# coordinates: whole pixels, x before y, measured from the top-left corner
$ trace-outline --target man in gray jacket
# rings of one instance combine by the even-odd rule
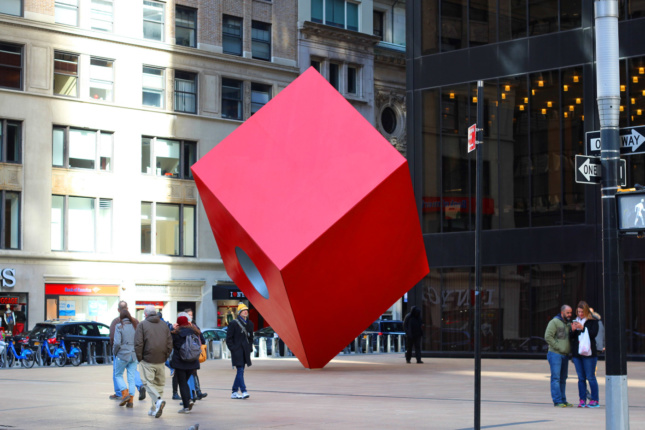
[[[134,343],[135,351],[140,368],[140,372],[143,384],[152,402],[152,406],[148,414],[157,418],[161,416],[165,403],[162,398],[165,381],[165,368],[164,364],[172,351],[173,346],[170,331],[166,323],[161,321],[154,306],[149,305],[144,308],[145,319],[137,326]]]
[[[551,378],[550,382],[552,399],[555,407],[572,407],[573,405],[567,402],[565,393],[566,385],[566,380],[568,376],[568,361],[571,348],[570,343],[572,308],[566,304],[561,307],[561,312],[552,319],[547,326],[544,337],[548,347],[547,359],[549,363],[551,372]]]

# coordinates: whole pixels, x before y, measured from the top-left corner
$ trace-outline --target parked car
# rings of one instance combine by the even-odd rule
[[[394,348],[398,348],[398,344],[397,339],[399,335],[405,336],[405,332],[403,326],[403,321],[397,320],[378,320],[373,323],[363,332],[363,336],[371,343],[371,347],[373,351],[377,351],[377,340],[380,336],[380,345],[383,350],[386,348],[388,336],[392,336],[392,340]],[[402,345],[404,344],[404,340],[402,338]]]
[[[27,335],[29,344],[32,349],[37,347],[36,342],[42,342],[47,341],[51,343],[55,343],[57,338],[63,338],[68,354],[73,343],[75,343],[82,352],[81,362],[87,361],[88,347],[90,343],[94,342],[97,362],[102,362],[103,348],[103,344],[109,345],[109,326],[98,322],[90,321],[60,320],[48,320],[37,324]],[[109,350],[107,354],[112,354]]]
[[[227,331],[223,329],[219,328],[206,328],[202,330],[202,333],[204,337],[207,342],[212,339],[212,340],[217,341],[225,341],[227,333]]]

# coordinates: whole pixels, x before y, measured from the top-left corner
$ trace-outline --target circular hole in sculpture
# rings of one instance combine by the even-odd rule
[[[263,298],[269,299],[269,294],[267,286],[261,274],[249,256],[240,248],[236,246],[236,255],[242,269],[245,274],[253,286]]]
[[[395,132],[397,125],[397,118],[396,114],[392,108],[388,107],[382,110],[381,119],[381,123],[385,132],[391,135]]]

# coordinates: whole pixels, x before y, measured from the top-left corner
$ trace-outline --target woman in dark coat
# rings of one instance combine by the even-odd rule
[[[412,306],[409,314],[405,318],[403,323],[406,336],[406,349],[405,356],[407,364],[411,362],[413,346],[415,350],[416,363],[423,363],[421,359],[421,341],[423,334],[423,324],[420,311],[416,306]]]
[[[237,309],[238,318],[232,321],[228,326],[226,344],[231,354],[232,365],[238,370],[233,384],[231,399],[245,399],[249,397],[244,380],[244,369],[245,365],[251,367],[251,354],[253,347],[253,334],[254,328],[253,324],[248,318],[248,307],[241,302]],[[237,392],[241,390],[241,394]]]
[[[572,358],[578,377],[579,403],[578,407],[599,408],[599,391],[596,377],[597,353],[597,349],[595,339],[598,333],[599,327],[598,321],[593,317],[588,304],[584,301],[580,301],[576,310],[577,315],[570,336]],[[586,328],[590,339],[591,354],[586,356],[579,353],[579,335],[580,337]],[[586,405],[587,391],[587,382],[588,380],[591,393],[591,400]]]
[[[192,375],[194,371],[200,368],[200,364],[198,359],[193,361],[186,361],[181,358],[180,350],[185,341],[187,336],[191,334],[196,334],[199,338],[201,334],[197,328],[191,324],[186,316],[180,316],[177,320],[177,328],[171,332],[173,343],[173,352],[170,365],[175,371],[175,375],[177,378],[180,393],[184,407],[178,413],[189,413],[192,408],[194,403],[191,399],[191,395],[188,383],[188,378]]]

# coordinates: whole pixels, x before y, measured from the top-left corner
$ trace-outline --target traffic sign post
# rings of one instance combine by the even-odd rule
[[[638,126],[640,127],[622,128],[619,130],[620,146],[620,155],[631,155],[645,153],[645,126]],[[592,131],[586,133],[586,155],[591,156],[600,156],[601,150],[601,144],[600,131]]]
[[[576,183],[593,184],[600,184],[602,179],[601,170],[601,164],[600,157],[576,155],[575,159],[576,163]],[[619,181],[621,186],[626,186],[626,160],[620,158],[619,163]]]

